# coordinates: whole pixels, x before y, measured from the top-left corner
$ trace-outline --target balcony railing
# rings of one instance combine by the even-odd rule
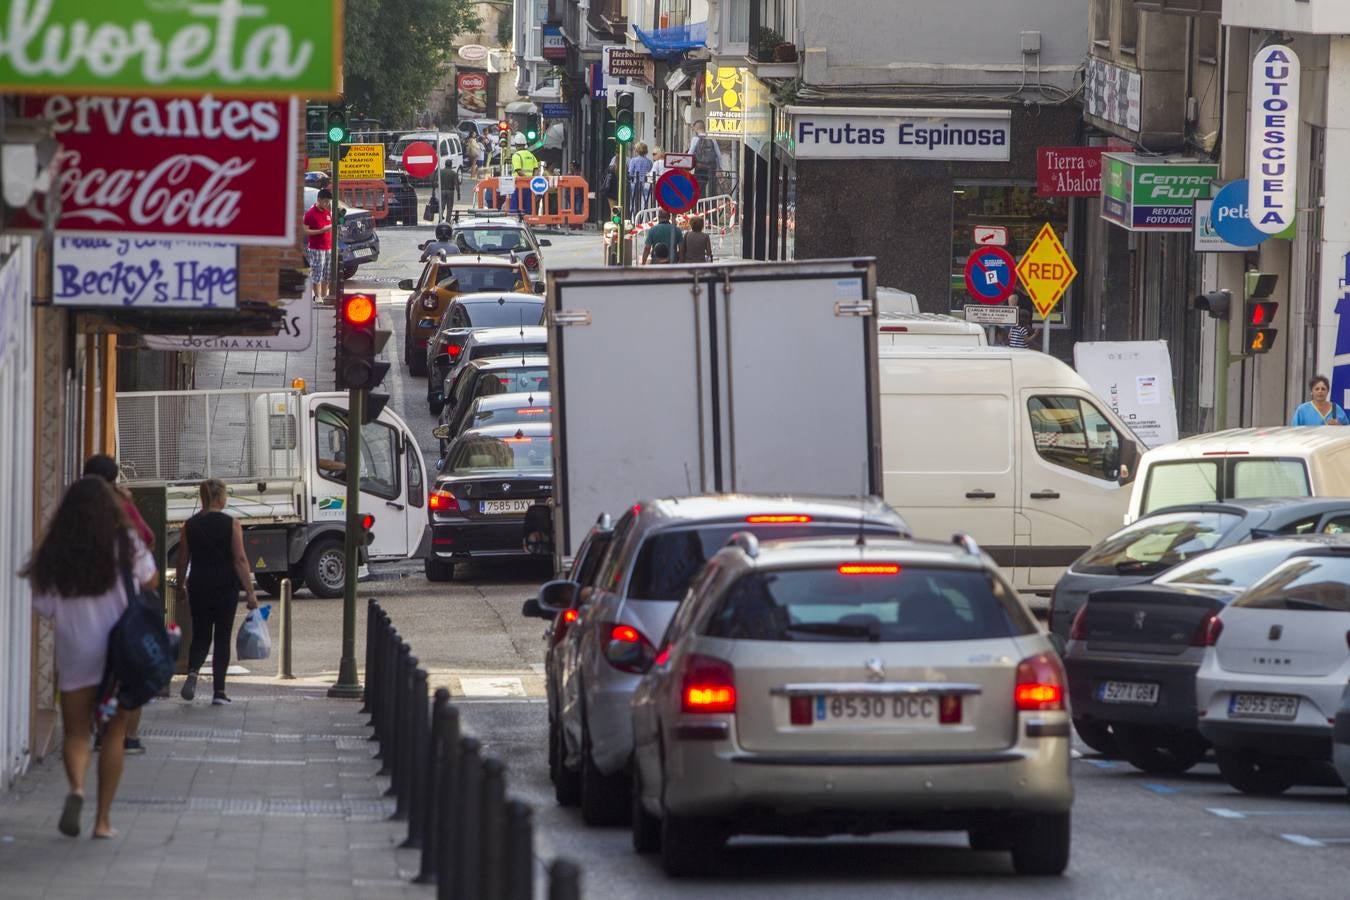
[[[797,61],[797,49],[793,41],[795,29],[791,0],[749,0],[747,56],[756,62],[769,63],[779,62],[788,63]]]

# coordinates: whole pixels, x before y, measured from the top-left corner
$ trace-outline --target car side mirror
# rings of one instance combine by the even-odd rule
[[[538,598],[529,598],[523,602],[521,612],[522,616],[550,620],[554,618],[556,613],[545,610],[539,603]]]
[[[448,425],[437,425],[432,432],[432,436],[440,440],[445,440],[450,437]]]
[[[415,283],[413,279],[401,279],[398,284],[398,288],[401,290],[405,290],[410,291],[415,289]]]
[[[571,607],[576,594],[577,584],[571,581],[561,579],[548,582],[541,586],[538,592],[537,599],[541,608],[549,611],[550,615],[559,613]]]
[[[656,651],[647,643],[628,641],[610,641],[605,652],[606,657],[609,662],[620,669],[642,673],[649,671],[653,666],[656,656]]]
[[[552,246],[551,240],[547,239],[539,239],[537,242],[540,247],[547,247]]]

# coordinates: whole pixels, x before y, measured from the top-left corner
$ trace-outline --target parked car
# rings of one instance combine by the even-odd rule
[[[530,282],[529,272],[520,262],[496,257],[460,254],[448,257],[438,257],[426,261],[420,278],[400,280],[399,289],[410,291],[405,306],[405,357],[412,375],[427,375],[427,345],[440,328],[444,314],[453,299],[460,294],[488,292],[498,295],[505,293],[528,293]],[[519,324],[515,320],[490,324]]]
[[[1193,767],[1209,749],[1197,726],[1195,674],[1204,656],[1208,624],[1228,603],[1287,559],[1331,538],[1313,536],[1272,539],[1214,550],[1176,566],[1148,582],[1093,590],[1074,618],[1065,655],[1075,725],[1090,747],[1108,730],[1115,748],[1135,767],[1150,773],[1176,774]]]
[[[539,325],[493,327],[465,327],[461,324],[474,310],[466,305],[458,309],[452,304],[444,317],[442,329],[428,346],[428,360],[429,374],[427,399],[431,415],[439,414],[444,401],[444,383],[455,368],[475,359],[516,355],[547,355],[547,331]],[[478,311],[488,313],[488,319],[506,319],[512,308],[503,303],[494,303]],[[530,315],[532,321],[535,314],[532,308],[515,305],[518,321]],[[444,351],[436,351],[444,339]]]
[[[1350,541],[1328,539],[1293,555],[1218,614],[1207,629],[1205,653],[1195,680],[1200,732],[1213,743],[1220,775],[1233,787],[1248,794],[1278,794],[1331,761],[1333,729],[1350,674]]]
[[[797,835],[860,834],[901,829],[966,829],[973,848],[1009,850],[1017,873],[1055,876],[1068,865],[1072,800],[1070,735],[1063,669],[1047,637],[992,560],[967,539],[945,544],[905,540],[836,538],[763,542],[741,531],[702,568],[661,641],[659,653],[642,654],[626,646],[615,657],[646,671],[632,700],[633,774],[632,837],[638,851],[658,851],[669,875],[702,874],[712,867],[727,837],[739,833]]]
[[[423,567],[428,581],[452,581],[456,564],[482,558],[517,558],[534,556],[523,540],[523,523],[529,507],[551,496],[552,465],[549,424],[545,422],[495,426],[466,432],[450,444],[443,469],[435,479],[427,507],[432,536],[431,547]]]
[[[1343,692],[1340,706],[1335,715],[1333,725],[1333,763],[1338,775],[1344,784],[1350,785],[1350,686]]]
[[[400,170],[386,169],[384,178],[388,200],[388,210],[384,224],[409,226],[419,224],[419,200],[410,176]]]
[[[353,278],[360,266],[379,260],[380,244],[373,217],[368,210],[352,207],[345,207],[345,218],[337,234],[344,279]],[[304,206],[301,215],[316,203],[319,188],[307,186],[303,188]]]
[[[580,799],[579,779],[574,775],[562,773],[557,723],[560,700],[558,677],[563,653],[574,652],[575,644],[563,642],[569,628],[586,612],[613,535],[613,524],[609,514],[601,514],[582,542],[565,578],[548,582],[541,586],[536,597],[525,601],[522,607],[522,615],[547,619],[550,623],[545,632],[545,677],[548,706],[548,762],[550,779],[554,785],[556,798],[561,805],[574,806]]]
[[[560,671],[562,691],[560,744],[565,772],[580,779],[582,818],[589,824],[623,823],[630,810],[628,764],[633,747],[629,703],[643,670],[638,661],[651,658],[692,578],[735,531],[747,531],[762,539],[837,535],[908,536],[906,523],[879,498],[846,499],[738,494],[722,494],[638,501],[620,520],[590,609],[569,632],[566,640],[577,642],[571,667]]]
[[[530,226],[521,219],[498,215],[494,217],[482,217],[462,218],[456,222],[452,238],[460,247],[462,252],[509,256],[521,261],[531,273],[533,288],[538,294],[543,292],[545,281],[542,247],[552,246],[550,240],[536,238]]]
[[[521,357],[483,358],[459,367],[447,381],[445,392],[446,400],[434,435],[443,442],[450,440],[466,429],[469,409],[477,398],[497,394],[547,391],[549,387],[549,370],[546,356],[534,355]]]

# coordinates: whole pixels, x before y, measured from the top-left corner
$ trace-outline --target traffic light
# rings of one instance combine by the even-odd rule
[[[339,321],[339,348],[336,368],[339,383],[345,388],[367,390],[378,386],[389,370],[391,364],[375,359],[391,335],[390,331],[378,329],[375,295],[368,293],[343,293]],[[363,424],[373,421],[388,401],[388,395],[370,395],[367,400]]]
[[[1270,351],[1279,330],[1272,327],[1279,307],[1278,301],[1270,300],[1278,281],[1278,275],[1252,271],[1245,274],[1245,352],[1252,354],[1266,353]]]
[[[499,137],[502,142],[502,146],[506,146],[509,142],[510,123],[506,120],[499,120],[497,127],[499,131]]]
[[[372,530],[375,522],[375,517],[370,514],[362,514],[360,520],[360,525],[362,534],[361,543],[368,545],[372,543],[374,539],[374,535]]]
[[[1228,320],[1230,315],[1232,296],[1230,291],[1224,290],[1219,290],[1200,295],[1195,298],[1194,303],[1196,309],[1207,312],[1211,318],[1222,320]]]
[[[327,139],[329,144],[337,145],[349,142],[350,133],[348,128],[345,102],[329,103],[327,119]]]
[[[634,113],[634,94],[630,91],[624,91],[617,94],[616,100],[615,129],[615,139],[622,144],[631,144],[635,136]]]
[[[539,140],[541,134],[540,115],[537,113],[531,113],[527,115],[524,134],[528,144],[532,145]]]

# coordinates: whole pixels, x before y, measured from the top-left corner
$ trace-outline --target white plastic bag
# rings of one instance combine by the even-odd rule
[[[240,660],[261,660],[269,658],[272,642],[266,623],[267,607],[256,610],[250,610],[245,617],[236,636],[236,657]]]

